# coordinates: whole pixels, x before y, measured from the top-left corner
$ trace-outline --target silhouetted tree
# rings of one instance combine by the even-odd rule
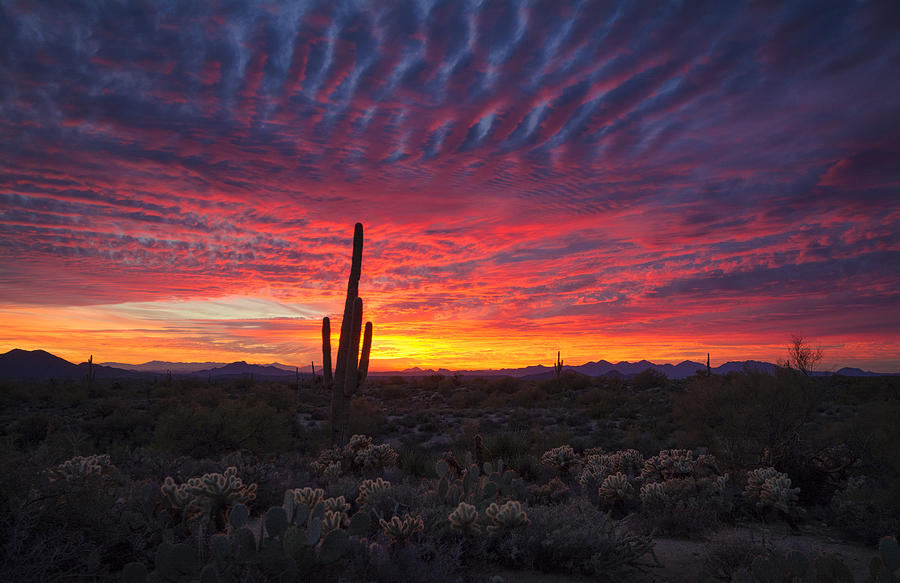
[[[796,335],[791,335],[791,342],[788,347],[788,360],[778,363],[786,368],[796,369],[808,377],[813,372],[815,367],[823,359],[823,352],[821,347],[811,347],[806,339],[802,336]]]

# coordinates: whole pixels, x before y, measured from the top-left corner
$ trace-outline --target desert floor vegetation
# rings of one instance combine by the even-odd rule
[[[2,571],[4,580],[250,581],[273,580],[370,581],[416,580],[453,581],[597,579],[606,580],[824,580],[813,574],[827,568],[839,580],[862,581],[896,569],[893,541],[900,527],[900,447],[900,378],[810,377],[786,368],[771,374],[754,371],[671,381],[650,373],[631,380],[566,374],[549,381],[468,377],[369,378],[350,401],[349,442],[332,448],[329,430],[330,394],[319,381],[302,385],[252,381],[204,382],[191,379],[27,383],[6,381],[0,386]],[[782,579],[760,579],[767,568]]]

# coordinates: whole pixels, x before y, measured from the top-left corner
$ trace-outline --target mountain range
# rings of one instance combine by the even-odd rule
[[[290,379],[297,373],[295,367],[278,363],[263,365],[242,361],[230,363],[195,363],[152,361],[141,364],[106,363],[93,365],[96,378],[124,378],[144,377],[170,373],[176,376],[188,376],[202,378],[238,378],[251,375],[260,379]],[[0,378],[29,379],[73,379],[84,378],[88,371],[88,363],[75,364],[42,350],[31,351],[14,349],[0,356]],[[615,375],[630,377],[649,369],[657,370],[672,379],[683,379],[706,369],[705,364],[687,360],[677,364],[656,364],[648,361],[611,363],[601,360],[574,366],[564,366],[563,369],[590,376]],[[457,374],[465,376],[509,376],[534,380],[552,378],[556,375],[552,366],[536,365],[514,369],[488,369],[476,370],[422,369],[416,367],[394,372],[370,372],[370,376],[400,376],[413,377],[439,374],[447,376]],[[750,368],[770,372],[777,366],[767,362],[748,360],[730,362],[711,368],[712,374],[725,374]],[[848,376],[881,376],[888,373],[876,373],[855,368],[846,367],[834,372],[821,372],[820,375],[837,374]],[[309,378],[312,372],[300,372],[300,377]]]

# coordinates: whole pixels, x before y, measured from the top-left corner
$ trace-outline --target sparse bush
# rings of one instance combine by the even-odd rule
[[[794,467],[801,453],[798,449],[799,437],[807,427],[818,400],[813,379],[786,369],[779,369],[773,374],[752,370],[722,376],[693,377],[689,382],[685,392],[674,395],[674,418],[685,431],[684,436],[688,443],[705,446],[731,469],[740,469],[759,459],[768,451],[769,463],[781,471],[788,471]]]
[[[254,404],[237,401],[223,401],[214,410],[200,406],[188,407],[176,407],[162,414],[157,422],[153,445],[165,451],[197,457],[212,457],[235,450],[246,449],[258,453],[286,451],[290,444],[288,412],[276,410],[263,403]]]
[[[576,501],[564,507],[554,506],[529,508],[528,513],[530,524],[510,534],[499,542],[497,552],[504,563],[547,571],[557,571],[603,577],[611,579],[620,574],[632,563],[651,550],[653,543],[650,537],[633,535],[605,514],[588,505]]]
[[[639,390],[645,390],[653,388],[665,388],[668,382],[668,377],[663,373],[652,368],[648,368],[636,375],[632,381],[632,385]]]
[[[351,434],[359,434],[375,436],[379,435],[382,431],[387,421],[385,417],[381,412],[379,407],[373,402],[366,398],[358,397],[353,399],[350,405],[350,410],[349,425]]]
[[[484,438],[484,446],[485,459],[490,460],[502,459],[509,463],[513,460],[529,454],[531,444],[528,434],[524,432],[504,432],[486,435]]]

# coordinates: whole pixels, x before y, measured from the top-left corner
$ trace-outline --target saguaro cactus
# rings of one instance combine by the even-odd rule
[[[95,377],[95,372],[93,364],[92,353],[87,361],[88,367],[88,372],[86,376],[87,383],[90,389],[93,385]]]
[[[352,396],[367,374],[372,335],[371,321],[366,323],[361,355],[360,352],[360,336],[362,327],[363,305],[362,299],[358,297],[358,286],[361,273],[361,264],[363,241],[363,229],[361,223],[357,223],[355,227],[351,268],[346,297],[333,379],[331,373],[330,322],[327,317],[323,319],[322,335],[323,339],[323,377],[326,387],[330,386],[332,391],[331,412],[331,439],[333,447],[345,447],[349,438],[349,407]]]

